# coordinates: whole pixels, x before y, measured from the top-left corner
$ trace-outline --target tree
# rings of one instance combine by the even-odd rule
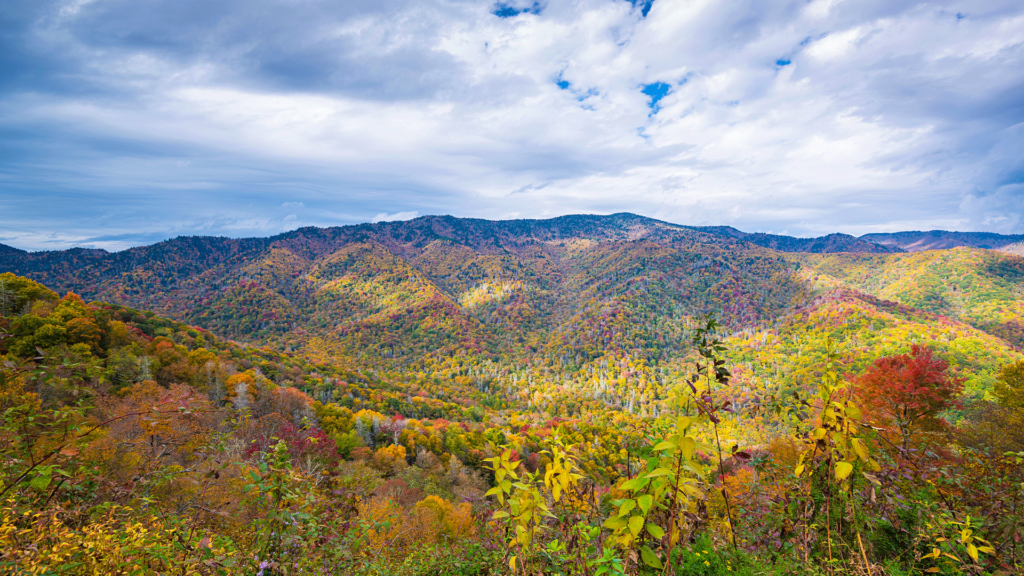
[[[893,422],[902,434],[902,447],[904,451],[908,448],[911,436],[928,422],[937,423],[937,415],[944,410],[957,405],[957,398],[962,393],[964,380],[948,374],[948,362],[935,356],[930,348],[913,345],[910,354],[896,355],[877,359],[863,374],[855,379],[856,392],[866,406],[876,411],[880,416]]]
[[[1018,452],[1024,449],[1024,360],[1006,365],[1000,372],[993,390],[993,395],[996,399],[996,403],[981,401],[974,402],[968,415],[968,425],[966,429],[968,439],[977,445],[991,448],[998,452]]]
[[[994,386],[993,394],[1001,406],[1011,410],[1024,412],[1024,359],[1003,367]]]
[[[58,295],[44,286],[29,279],[9,272],[0,273],[0,316],[17,315],[30,303],[34,300],[40,300],[57,301]]]

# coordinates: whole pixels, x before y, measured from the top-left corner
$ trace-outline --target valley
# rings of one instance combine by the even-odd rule
[[[734,458],[734,473],[721,466],[722,445],[748,451],[800,492],[790,456],[834,397],[875,457],[805,452],[828,469],[838,459],[856,459],[863,491],[910,458],[922,466],[949,466],[964,478],[951,435],[980,439],[985,410],[1010,410],[1003,400],[1008,367],[1024,365],[1024,260],[1012,252],[1018,238],[976,234],[910,233],[806,239],[746,233],[727,227],[687,227],[629,214],[491,222],[442,216],[326,229],[304,228],[269,238],[184,237],[114,253],[87,249],[29,253],[0,245],[0,287],[7,408],[44,412],[57,425],[58,411],[69,409],[81,427],[130,412],[162,395],[194,420],[152,408],[170,438],[192,429],[196,437],[141,459],[85,433],[62,465],[74,485],[124,483],[115,468],[141,466],[136,475],[177,507],[194,496],[205,510],[226,510],[209,499],[217,492],[249,523],[267,506],[237,492],[245,482],[307,482],[310,506],[350,506],[323,525],[351,568],[382,565],[400,574],[401,557],[367,550],[392,538],[411,554],[450,532],[467,559],[487,544],[507,567],[510,553],[550,568],[526,543],[490,541],[484,534],[504,465],[527,475],[561,465],[554,449],[569,449],[593,505],[562,511],[610,531],[604,549],[620,551],[636,572],[679,549],[656,534],[623,533],[615,519],[595,520],[620,503],[643,468],[658,470],[658,439],[692,437],[701,455],[674,455],[693,466],[692,510],[691,529],[713,539],[729,533],[729,506],[707,495],[728,486],[752,510],[778,505],[780,494],[730,485],[756,472]],[[885,407],[853,407],[853,386],[882,359],[917,353],[920,346],[939,357],[959,399],[927,414],[915,445],[941,455],[927,462],[885,444],[898,441]],[[246,564],[235,553],[279,554],[282,542],[203,512],[202,531],[227,546],[214,563],[229,574]],[[60,443],[47,428],[26,445],[8,444],[5,458],[26,475],[5,477],[11,488],[41,470],[28,455]],[[775,539],[809,552],[818,544],[749,525],[747,555],[768,554],[765,542]],[[226,483],[215,483],[209,457],[191,458],[185,445],[210,447],[215,438],[233,438],[235,449],[221,448]],[[211,474],[196,494],[160,476],[172,464],[192,474]],[[107,432],[124,447],[139,445],[138,423]],[[297,491],[274,508],[292,521],[305,504]],[[924,480],[892,478],[886,488],[895,498]],[[68,494],[69,502],[130,501],[96,493]],[[374,523],[389,518],[420,536],[410,539]],[[35,367],[47,373],[46,395],[30,391]],[[538,478],[539,498],[558,505],[559,495]],[[420,512],[427,497],[438,516],[428,523]],[[518,526],[544,534],[556,529],[520,520]],[[40,506],[26,487],[18,506]],[[869,543],[882,563],[884,541]],[[59,390],[78,382],[74,398]],[[852,444],[836,436],[834,450]]]

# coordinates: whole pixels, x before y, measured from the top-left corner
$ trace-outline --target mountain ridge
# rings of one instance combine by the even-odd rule
[[[825,253],[854,252],[871,253],[910,252],[966,246],[1016,253],[1024,252],[1024,235],[1008,235],[985,232],[961,232],[940,230],[866,234],[859,237],[841,233],[808,238],[757,232],[745,232],[730,226],[697,226],[678,224],[630,213],[617,213],[608,215],[567,215],[543,219],[492,220],[441,215],[422,216],[409,220],[324,227],[308,226],[266,237],[183,236],[113,252],[102,249],[72,248],[63,250],[29,251],[0,243],[0,265],[9,266],[10,258],[42,257],[78,251],[80,255],[99,257],[127,252],[180,240],[195,241],[202,238],[205,243],[235,243],[239,246],[263,246],[292,238],[296,235],[307,236],[318,234],[336,237],[358,237],[362,235],[391,238],[390,245],[399,246],[397,231],[410,228],[422,231],[429,226],[435,238],[447,238],[439,232],[476,231],[474,248],[483,248],[484,240],[478,233],[487,229],[494,237],[505,240],[524,235],[535,241],[548,242],[565,239],[567,230],[592,238],[615,240],[637,240],[660,234],[681,234],[690,231],[719,238],[738,240],[781,252],[802,253]],[[401,235],[406,237],[409,231],[405,230]]]
[[[890,233],[873,233],[862,235],[860,239],[886,246],[898,248],[910,252],[947,249],[966,246],[1001,251],[1024,242],[1024,235],[1009,235],[987,232],[963,232],[936,230],[929,231],[909,231]]]
[[[766,234],[749,234],[727,227],[710,228],[688,227],[627,213],[606,216],[573,215],[544,220],[493,221],[442,216],[331,228],[306,227],[265,238],[186,236],[118,252],[79,248],[48,252],[0,251],[0,269],[88,298],[148,310],[251,344],[279,345],[321,357],[345,357],[369,365],[413,362],[424,354],[454,354],[460,350],[491,357],[531,358],[548,350],[570,350],[574,361],[583,363],[610,353],[625,353],[654,360],[683,351],[691,318],[714,313],[728,331],[769,325],[790,311],[804,306],[822,290],[845,287],[940,314],[951,315],[1016,345],[1024,344],[1023,305],[1017,294],[1024,264],[1014,257],[972,247],[912,254],[839,234],[796,242]]]

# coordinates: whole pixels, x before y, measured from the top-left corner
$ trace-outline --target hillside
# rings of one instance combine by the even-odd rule
[[[960,247],[952,249],[880,256],[844,254],[799,257],[815,273],[808,278],[818,286],[845,286],[882,298],[902,303],[925,311],[960,320],[1019,346],[1024,345],[1024,259],[988,250]]]
[[[444,384],[414,386],[444,401],[491,396],[490,402],[557,404],[572,413],[607,405],[643,413],[654,411],[664,398],[666,378],[691,355],[689,340],[696,318],[712,313],[731,334],[737,356],[748,360],[770,347],[771,369],[749,367],[750,376],[788,388],[802,383],[797,365],[817,366],[828,336],[847,345],[850,364],[861,367],[881,349],[896,352],[924,340],[954,354],[969,373],[971,393],[984,396],[992,387],[992,373],[1016,355],[1014,348],[1024,344],[1024,261],[1012,256],[975,248],[909,253],[817,253],[812,251],[857,246],[853,237],[838,235],[781,246],[802,251],[784,252],[749,242],[748,238],[778,240],[727,229],[691,229],[629,214],[609,216],[568,216],[549,220],[491,221],[443,217],[325,229],[305,228],[266,239],[181,238],[111,254],[98,250],[0,254],[1,267],[91,299],[150,310],[240,342],[282,350],[322,366],[337,365],[385,374],[400,397],[409,385],[408,373],[421,373]],[[846,317],[852,306],[863,321],[845,321],[823,332],[823,318]],[[755,347],[748,335],[772,335]]]
[[[1002,453],[1024,449],[1006,375],[1023,366],[1024,258],[967,246],[922,252],[826,252],[856,245],[849,236],[796,244],[755,236],[788,252],[727,235],[626,215],[501,222],[440,217],[330,229],[305,228],[267,239],[182,238],[116,253],[79,249],[46,253],[0,250],[0,267],[47,283],[0,271],[0,431],[1,483],[11,489],[0,509],[0,570],[54,572],[85,564],[98,572],[229,574],[521,574],[510,556],[542,573],[620,563],[625,574],[654,576],[656,564],[671,559],[699,573],[792,574],[799,565],[827,566],[825,540],[855,562],[948,574],[1014,569],[1020,545],[1011,535],[1023,529],[1012,492],[1021,485],[1020,467]],[[888,405],[918,406],[889,381],[881,383],[883,402],[867,404],[861,386],[883,361],[908,362],[926,350],[938,385],[956,397],[935,405],[908,425]],[[968,516],[976,535],[998,543],[1000,553],[977,540],[978,561],[958,547],[960,564],[905,553],[948,543]],[[559,513],[565,522],[522,514],[536,502]],[[853,516],[831,514],[827,508],[857,507]],[[523,530],[533,530],[537,548],[522,543]],[[844,487],[831,496],[821,486]]]
[[[87,298],[147,309],[251,344],[279,346],[325,362],[341,358],[360,366],[384,369],[423,364],[425,357],[463,356],[512,364],[542,360],[579,367],[601,358],[628,355],[653,363],[684,355],[689,321],[711,312],[733,332],[771,326],[797,309],[806,308],[821,290],[843,287],[961,321],[1019,346],[1024,340],[1021,318],[1022,262],[1014,257],[972,248],[920,253],[848,253],[846,249],[879,247],[843,234],[808,240],[746,234],[730,228],[688,228],[625,213],[611,216],[569,216],[545,220],[492,221],[441,217],[323,229],[304,228],[269,238],[240,239],[184,237],[116,253],[83,249],[36,253],[0,251],[0,269],[25,275],[62,291],[73,291]]]
[[[417,337],[417,349],[475,340],[492,347],[499,342],[500,324],[514,320],[517,329],[527,328],[524,341],[544,340],[557,321],[571,317],[586,291],[608,294],[626,289],[625,269],[645,269],[655,253],[687,256],[696,278],[706,267],[740,269],[729,264],[739,254],[758,254],[756,247],[629,214],[609,217],[566,217],[545,221],[492,222],[429,216],[412,221],[327,229],[303,229],[267,239],[181,238],[113,254],[91,250],[5,255],[0,263],[0,269],[26,275],[61,290],[72,290],[91,298],[134,305],[207,327],[225,335],[253,342],[285,341],[297,346],[315,336],[357,347],[364,333],[373,338],[397,316],[417,315],[436,328],[424,338]],[[727,312],[732,322],[753,322],[752,303],[739,304]],[[765,282],[788,265],[770,256],[772,272],[742,282]],[[706,303],[688,292],[678,303],[696,311]],[[602,267],[599,276],[586,267],[589,260]],[[700,291],[725,289],[698,282]],[[396,343],[399,355],[415,352]],[[607,260],[622,249],[622,262]]]

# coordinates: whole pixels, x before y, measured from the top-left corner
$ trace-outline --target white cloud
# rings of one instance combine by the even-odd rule
[[[425,212],[485,217],[540,217],[567,213],[633,211],[682,223],[721,224],[813,235],[839,230],[856,233],[928,224],[1023,232],[1024,221],[1015,212],[996,222],[992,210],[1021,210],[1010,176],[1024,169],[1018,126],[1024,121],[1024,6],[1010,0],[975,1],[965,16],[953,1],[862,3],[834,0],[725,4],[708,1],[656,0],[647,18],[624,0],[549,0],[541,14],[502,19],[491,14],[493,2],[393,2],[290,5],[289,11],[262,2],[207,27],[202,18],[159,29],[180,45],[178,52],[92,38],[110,27],[143,35],[161,26],[159,4],[151,21],[88,2],[38,34],[35,41],[85,58],[82,80],[116,96],[37,91],[0,93],[0,127],[19,134],[49,134],[61,144],[37,140],[0,175],[0,182],[35,189],[54,185],[87,193],[124,189],[124,200],[149,219],[177,218],[171,229],[195,220],[164,197],[168,190],[205,191],[202,210],[231,233],[279,228],[279,210],[302,208],[304,225],[409,219]],[[672,85],[655,115],[640,87],[655,81]],[[373,209],[383,204],[408,209],[391,215]],[[305,200],[281,203],[282,193]],[[19,202],[20,217],[35,208]]]
[[[381,222],[402,221],[414,219],[420,215],[417,211],[407,211],[403,212],[398,212],[393,214],[379,213],[371,219],[371,222],[376,223]]]
[[[825,61],[838,59],[854,51],[859,41],[865,37],[868,31],[859,26],[848,30],[828,35],[820,40],[813,42],[806,51],[807,55],[819,60]]]

